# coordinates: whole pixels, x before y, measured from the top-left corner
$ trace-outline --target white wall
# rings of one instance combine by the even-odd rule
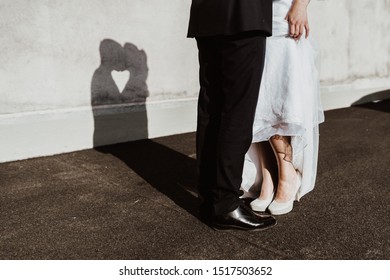
[[[194,96],[197,90],[196,67],[196,54],[193,48],[195,42],[186,39],[186,24],[188,15],[189,1],[183,0],[66,0],[0,0],[0,42],[2,49],[0,57],[1,99],[0,110],[1,114],[62,108],[70,108],[91,105],[91,80],[94,72],[100,64],[99,46],[102,39],[112,39],[120,44],[131,43],[146,52],[149,73],[147,83],[151,97],[177,97]]]
[[[389,34],[390,26],[390,0],[385,0],[312,0],[309,7],[309,13],[312,30],[312,35],[318,43],[321,51],[321,65],[320,69],[324,109],[330,109],[350,106],[354,102],[365,95],[390,88],[390,38]]]
[[[150,138],[195,130],[198,64],[195,41],[186,38],[190,0],[33,0],[0,0],[0,162],[85,149],[93,146],[143,138]],[[310,6],[310,19],[313,37],[318,41],[321,49],[321,81],[323,89],[323,101],[325,109],[347,106],[367,94],[390,87],[390,37],[387,33],[390,28],[390,0],[312,0]],[[130,58],[123,60],[129,80],[118,102],[101,102],[92,109],[92,89],[101,88],[108,76],[101,64],[100,44],[105,39],[110,39],[123,47],[127,42],[135,46],[135,52],[123,51]],[[132,105],[132,97],[140,87],[145,90],[140,99],[133,99],[138,104]],[[138,66],[142,64],[142,72]]]

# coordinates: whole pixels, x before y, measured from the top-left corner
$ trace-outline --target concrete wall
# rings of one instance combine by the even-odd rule
[[[0,42],[2,49],[0,57],[1,95],[3,101],[0,106],[0,113],[16,113],[49,109],[70,108],[91,105],[91,85],[94,72],[101,64],[100,44],[105,39],[110,39],[123,46],[129,43],[144,51],[147,59],[148,74],[147,85],[150,97],[157,98],[161,97],[166,98],[193,96],[197,90],[196,69],[196,54],[193,50],[193,42],[185,38],[189,1],[183,0],[66,0],[0,0]]]
[[[324,109],[330,109],[348,106],[364,95],[390,88],[390,38],[389,34],[390,26],[390,0],[378,0],[374,1],[366,0],[312,0],[309,9],[310,22],[312,27],[312,35],[319,44],[321,52],[321,65],[320,69]]]
[[[144,138],[150,138],[195,130],[198,63],[195,41],[185,38],[190,4],[190,0],[66,0],[1,0],[0,5],[0,162],[85,149],[100,145]],[[347,106],[367,94],[390,87],[390,36],[386,36],[390,28],[390,0],[312,0],[310,6],[310,17],[313,38],[318,41],[321,51],[321,81],[323,89],[323,101],[325,109]]]

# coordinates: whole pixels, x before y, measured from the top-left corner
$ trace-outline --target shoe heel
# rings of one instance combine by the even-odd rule
[[[296,171],[297,175],[297,183],[296,185],[297,189],[295,197],[295,201],[300,201],[300,191],[299,191],[301,187],[302,183],[302,176],[301,174],[298,170]]]

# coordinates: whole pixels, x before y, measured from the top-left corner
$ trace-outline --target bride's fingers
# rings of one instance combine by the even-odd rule
[[[295,37],[296,29],[295,25],[290,23],[289,25],[290,33],[290,37],[294,38]]]
[[[295,30],[294,34],[291,35],[293,36],[291,36],[294,40],[298,41],[301,36],[301,26],[300,24],[296,24],[295,26]]]
[[[306,32],[306,36],[304,37],[308,38],[309,36],[310,30],[309,25],[307,22],[305,25]]]
[[[300,25],[299,26],[299,33],[296,38],[299,40],[303,34],[304,32],[304,25],[302,24]]]

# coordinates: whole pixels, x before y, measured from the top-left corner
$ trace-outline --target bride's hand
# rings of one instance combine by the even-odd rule
[[[303,33],[305,29],[306,31],[306,39],[309,35],[309,26],[307,14],[307,7],[310,1],[311,0],[294,0],[292,6],[287,14],[288,15],[284,18],[288,21],[289,25],[290,37],[294,38],[295,40],[299,40]]]

